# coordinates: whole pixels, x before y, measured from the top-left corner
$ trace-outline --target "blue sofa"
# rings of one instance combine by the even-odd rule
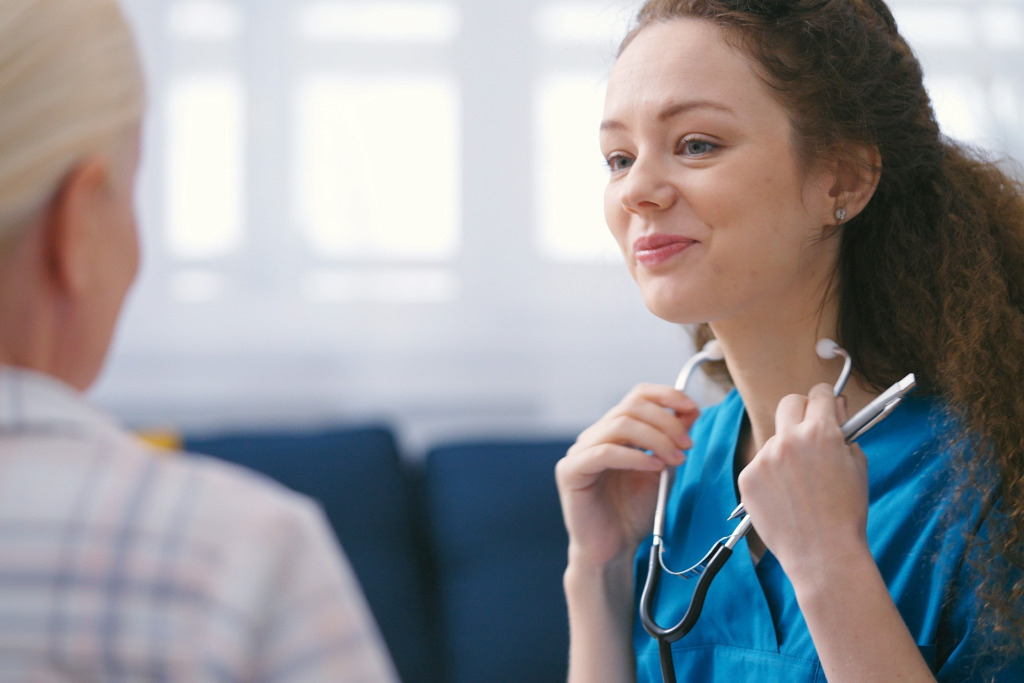
[[[354,568],[404,683],[564,682],[567,668],[568,626],[561,581],[566,559],[567,538],[561,518],[553,474],[554,465],[571,443],[571,439],[480,441],[437,445],[415,464],[401,457],[392,433],[385,424],[309,431],[241,432],[183,437],[185,450],[219,457],[256,470],[319,500]]]

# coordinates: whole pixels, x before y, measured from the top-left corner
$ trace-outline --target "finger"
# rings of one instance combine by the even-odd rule
[[[796,394],[790,394],[782,398],[777,407],[776,412],[776,433],[783,431],[803,421],[807,406],[807,397]]]
[[[678,390],[672,389],[672,393],[666,396],[666,400],[662,404],[666,408],[674,413],[676,416],[690,424],[700,415],[700,409],[696,402],[684,393]]]
[[[697,404],[684,393],[666,385],[646,384],[640,384],[633,388],[610,413],[641,401],[651,402],[676,413],[681,416],[691,415],[695,417],[699,410]]]
[[[691,447],[692,443],[688,431],[689,424],[674,413],[669,411],[658,405],[648,402],[636,406],[634,412],[630,416],[655,428],[668,436],[678,448],[687,449]]]
[[[599,422],[608,422],[624,418],[632,418],[649,424],[669,435],[680,449],[689,449],[692,444],[689,437],[688,430],[699,414],[696,404],[684,394],[671,388],[654,385],[639,385],[616,406],[607,412]]]
[[[652,451],[657,457],[672,464],[680,463],[682,456],[681,449],[670,435],[650,424],[631,416],[622,416],[600,421],[580,435],[578,442],[581,448],[587,448],[607,444],[630,447],[636,449]]]
[[[833,386],[823,383],[812,387],[808,394],[804,419],[808,420],[838,423],[837,412],[837,401],[833,393]]]
[[[608,471],[629,471],[657,473],[665,469],[666,465],[664,461],[649,456],[634,448],[609,444],[602,444],[593,447],[571,453],[556,464],[556,478],[560,485],[570,490],[579,490],[589,487],[596,481],[596,476]]]

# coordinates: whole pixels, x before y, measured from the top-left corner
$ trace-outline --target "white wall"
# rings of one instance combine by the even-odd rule
[[[151,107],[139,199],[145,261],[95,398],[134,426],[210,429],[225,426],[386,419],[413,453],[438,440],[483,434],[574,433],[601,414],[637,381],[671,381],[691,347],[683,331],[648,315],[613,249],[600,217],[602,171],[596,140],[601,83],[635,2],[555,2],[551,0],[414,0],[360,5],[418,14],[408,35],[344,35],[353,14],[332,28],[331,11],[360,3],[293,0],[125,0],[139,30],[151,85]],[[902,26],[921,51],[942,118],[952,132],[1024,159],[1024,84],[1017,68],[1024,56],[1024,8],[1018,1],[904,0],[893,3]],[[404,78],[411,88],[389,90],[359,116],[344,109],[345,95]],[[308,86],[323,96],[306,116],[301,103]],[[315,87],[317,77],[339,85],[341,97]],[[405,25],[391,18],[384,29]],[[354,183],[362,193],[344,193]]]

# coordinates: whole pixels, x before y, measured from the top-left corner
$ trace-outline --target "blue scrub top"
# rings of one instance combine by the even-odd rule
[[[910,398],[858,441],[868,458],[870,504],[867,527],[868,542],[893,598],[925,658],[940,681],[991,680],[1024,681],[1024,657],[996,671],[992,661],[982,655],[988,636],[977,628],[970,567],[964,565],[967,533],[984,527],[987,503],[960,498],[943,434],[941,404],[931,399]],[[743,539],[711,585],[700,619],[690,633],[671,645],[678,680],[825,681],[824,675],[792,587],[776,558],[768,551],[756,566]],[[714,543],[730,533],[736,524],[725,519],[738,503],[733,474],[734,457],[745,410],[739,394],[734,390],[718,405],[703,412],[691,431],[694,446],[677,472],[667,507],[665,565],[678,572],[698,562]],[[663,573],[655,601],[656,621],[664,627],[676,624],[685,612],[696,582]],[[639,681],[661,682],[657,644],[636,618],[633,632]],[[639,550],[636,563],[637,605],[646,574],[650,550],[649,539]],[[957,514],[946,514],[952,505]]]

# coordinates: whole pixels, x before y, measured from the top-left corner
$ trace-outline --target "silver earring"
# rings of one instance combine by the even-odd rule
[[[845,220],[847,216],[847,212],[845,208],[840,207],[835,210],[834,215],[837,222],[841,223]]]

